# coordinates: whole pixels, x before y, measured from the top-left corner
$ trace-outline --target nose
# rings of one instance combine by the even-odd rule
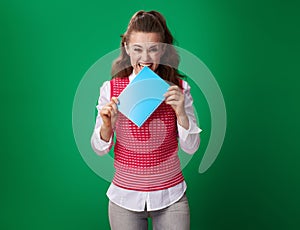
[[[141,61],[146,62],[150,60],[150,58],[148,50],[144,50],[141,55]]]

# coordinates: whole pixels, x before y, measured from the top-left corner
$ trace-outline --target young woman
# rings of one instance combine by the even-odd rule
[[[190,92],[190,86],[183,80],[177,70],[179,59],[178,55],[173,46],[173,38],[166,24],[164,17],[158,11],[137,11],[130,20],[127,30],[122,37],[121,46],[121,54],[112,65],[112,80],[104,82],[100,90],[100,95],[97,106],[98,114],[94,131],[91,141],[92,147],[97,154],[103,155],[109,152],[114,144],[114,159],[115,173],[114,178],[107,192],[109,200],[109,219],[112,230],[125,230],[148,229],[148,218],[152,218],[153,229],[172,229],[188,230],[190,225],[189,205],[185,193],[187,186],[181,171],[178,155],[178,140],[182,149],[189,154],[193,154],[198,149],[200,142],[199,134],[201,130],[197,126],[192,105],[193,101]],[[118,102],[118,96],[121,92],[146,65],[163,79],[170,83],[170,87],[165,95],[165,100],[155,111],[140,128],[133,123],[122,114],[118,112],[117,106]],[[114,134],[116,135],[116,143],[112,143]]]

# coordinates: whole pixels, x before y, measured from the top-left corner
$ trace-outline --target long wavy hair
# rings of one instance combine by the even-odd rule
[[[130,36],[132,32],[145,32],[147,33],[154,32],[159,34],[161,38],[161,43],[167,44],[164,53],[161,58],[161,63],[157,68],[156,72],[159,76],[165,80],[173,83],[179,86],[179,78],[185,77],[178,72],[179,56],[177,52],[173,46],[173,37],[170,31],[167,26],[165,18],[159,12],[155,11],[149,11],[147,12],[142,10],[135,13],[130,20],[126,31],[121,37],[121,51],[120,55],[113,63],[111,72],[112,78],[118,77],[122,78],[127,77],[133,72],[133,68],[130,62],[130,58],[125,49],[125,43],[128,43]]]

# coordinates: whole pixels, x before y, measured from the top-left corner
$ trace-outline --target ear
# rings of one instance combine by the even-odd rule
[[[124,42],[124,45],[126,53],[130,56],[129,50],[126,42]]]

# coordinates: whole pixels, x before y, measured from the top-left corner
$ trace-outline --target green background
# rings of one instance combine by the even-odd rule
[[[2,0],[0,4],[1,110],[1,156],[0,229],[109,229],[107,214],[107,198],[105,194],[109,184],[94,173],[84,162],[77,148],[72,131],[72,107],[76,89],[85,73],[100,57],[119,47],[119,35],[124,32],[131,15],[140,9],[161,11],[166,18],[169,26],[179,46],[195,54],[209,67],[219,84],[225,100],[227,111],[227,131],[224,143],[218,158],[211,168],[203,174],[198,174],[198,168],[210,135],[210,116],[202,94],[194,88],[192,92],[198,111],[202,130],[202,145],[184,171],[188,187],[188,195],[191,211],[191,229],[300,229],[299,211],[300,201],[299,111],[300,72],[299,68],[300,38],[299,1],[233,1],[214,0],[210,1],[139,0],[107,1],[60,1],[56,0],[38,1]]]

